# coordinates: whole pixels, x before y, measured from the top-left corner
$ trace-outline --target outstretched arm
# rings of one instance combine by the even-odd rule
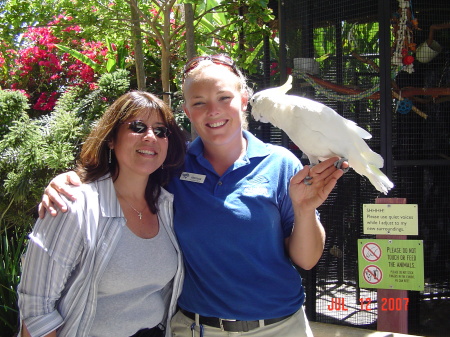
[[[312,167],[307,166],[292,177],[290,184],[290,195],[294,210],[294,226],[293,231],[290,237],[286,239],[287,248],[291,258],[294,263],[304,269],[308,270],[314,267],[320,258],[323,252],[325,241],[325,230],[316,215],[316,210],[327,198],[339,179],[344,173],[342,169],[336,168],[334,164],[339,158],[333,157]],[[342,167],[344,169],[348,167],[348,163],[344,162]]]
[[[53,178],[49,184],[45,189],[43,197],[41,202],[38,207],[39,218],[44,218],[47,209],[52,216],[56,216],[58,210],[55,208],[57,207],[63,212],[67,212],[67,206],[63,199],[61,198],[60,194],[64,195],[71,200],[75,200],[76,198],[72,190],[72,186],[77,186],[81,185],[81,181],[78,175],[73,171],[68,171],[70,172],[63,173]]]

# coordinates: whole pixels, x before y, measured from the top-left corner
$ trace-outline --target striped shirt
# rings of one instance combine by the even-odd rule
[[[59,212],[56,217],[47,216],[37,221],[31,234],[20,283],[18,287],[20,317],[27,327],[32,336],[43,336],[56,329],[58,336],[88,336],[95,316],[98,283],[121,236],[126,222],[115,193],[111,177],[104,177],[92,183],[79,186],[76,202],[66,201],[70,206],[66,213]],[[173,230],[173,195],[162,189],[158,203],[159,215],[178,254],[178,267],[174,280],[163,291],[165,301],[167,308],[167,319],[163,323],[167,328],[167,336],[170,336],[169,320],[176,310],[176,302],[182,287],[183,273],[181,254]]]

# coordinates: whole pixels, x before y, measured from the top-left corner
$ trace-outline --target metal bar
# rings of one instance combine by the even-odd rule
[[[405,309],[397,311],[385,311],[381,310],[381,306],[378,305],[377,331],[384,331],[408,334],[408,309]],[[398,298],[403,299],[408,297],[408,290],[384,289],[377,289],[377,300],[381,298],[392,299]],[[377,198],[375,204],[406,204],[406,198]],[[406,240],[408,236],[404,235],[377,235],[376,238],[379,239]]]
[[[286,20],[285,9],[286,5],[284,0],[280,0],[279,3],[279,47],[279,54],[280,76],[280,84],[285,83],[287,79],[287,61],[286,28],[287,30],[286,24]],[[285,132],[282,132],[281,145],[287,148],[289,144],[289,139]]]
[[[392,114],[391,71],[390,72],[391,65],[390,54],[391,56],[390,35],[390,11],[389,0],[378,0],[379,32],[379,42],[380,48],[379,52],[380,56],[380,136],[380,152],[385,161],[384,169],[383,170],[388,177],[392,176],[393,167],[392,156],[392,122],[391,118]]]
[[[394,160],[393,162],[393,166],[395,167],[416,166],[450,166],[450,161],[448,160]]]

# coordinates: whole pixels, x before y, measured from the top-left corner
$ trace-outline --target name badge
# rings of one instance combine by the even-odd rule
[[[204,183],[206,176],[206,175],[197,174],[193,173],[186,172],[182,172],[181,177],[180,175],[180,180],[188,181],[198,183]]]

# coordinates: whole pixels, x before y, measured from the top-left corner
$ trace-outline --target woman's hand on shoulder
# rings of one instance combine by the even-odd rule
[[[38,207],[39,218],[43,219],[47,210],[52,216],[56,216],[58,212],[57,207],[63,212],[67,212],[67,206],[60,194],[65,196],[72,201],[76,199],[75,195],[72,190],[72,187],[81,185],[81,181],[78,175],[73,171],[69,171],[61,174],[52,179],[48,186],[45,188],[42,200]]]

